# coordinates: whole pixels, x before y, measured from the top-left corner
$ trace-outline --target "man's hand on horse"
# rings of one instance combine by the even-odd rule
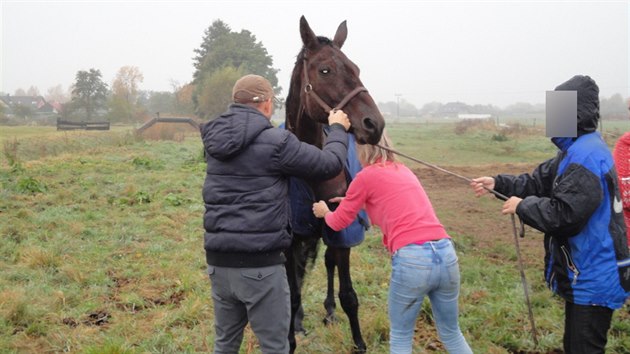
[[[331,125],[335,123],[341,124],[347,132],[349,129],[351,124],[346,113],[345,113],[341,110],[333,109],[329,112],[328,121],[329,125]]]
[[[322,218],[330,211],[326,203],[322,200],[313,204],[313,212],[315,216],[319,218]]]

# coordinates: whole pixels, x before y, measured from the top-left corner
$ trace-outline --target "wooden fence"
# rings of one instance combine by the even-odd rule
[[[70,121],[57,119],[56,126],[58,130],[110,130],[110,122],[102,121],[103,122]]]

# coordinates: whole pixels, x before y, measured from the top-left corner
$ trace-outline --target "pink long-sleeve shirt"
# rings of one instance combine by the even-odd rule
[[[421,244],[425,242],[449,237],[436,215],[428,197],[419,181],[410,169],[401,163],[388,162],[384,164],[377,162],[362,169],[351,183],[345,197],[336,210],[325,215],[325,221],[328,226],[337,231],[347,227],[356,217],[359,210],[364,208],[373,224],[379,226],[383,235],[383,243],[392,255],[400,248],[410,244]]]
[[[630,133],[625,133],[617,142],[613,151],[613,157],[615,162],[623,208],[623,214],[627,230],[626,234],[628,242],[628,246],[630,247]]]

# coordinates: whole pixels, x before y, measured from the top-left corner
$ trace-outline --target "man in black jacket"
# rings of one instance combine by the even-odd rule
[[[204,241],[208,271],[212,286],[216,333],[214,345],[214,353],[237,353],[242,342],[243,330],[248,321],[257,337],[263,353],[289,353],[288,334],[290,319],[290,294],[284,265],[285,259],[283,252],[292,242],[287,228],[289,224],[288,176],[328,179],[340,173],[346,160],[348,139],[346,132],[350,126],[347,115],[341,111],[331,112],[329,116],[330,131],[323,149],[301,142],[287,130],[274,128],[269,121],[273,111],[273,91],[269,81],[257,75],[246,75],[237,81],[233,89],[233,104],[219,117],[201,126],[201,134],[207,158],[207,171],[203,189],[203,197],[205,205],[204,226],[205,230]]]

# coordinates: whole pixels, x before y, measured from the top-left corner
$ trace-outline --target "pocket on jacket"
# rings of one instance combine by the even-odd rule
[[[262,268],[257,268],[245,269],[241,271],[241,275],[245,278],[259,281],[264,279],[270,276],[276,272],[276,267],[264,267]]]

